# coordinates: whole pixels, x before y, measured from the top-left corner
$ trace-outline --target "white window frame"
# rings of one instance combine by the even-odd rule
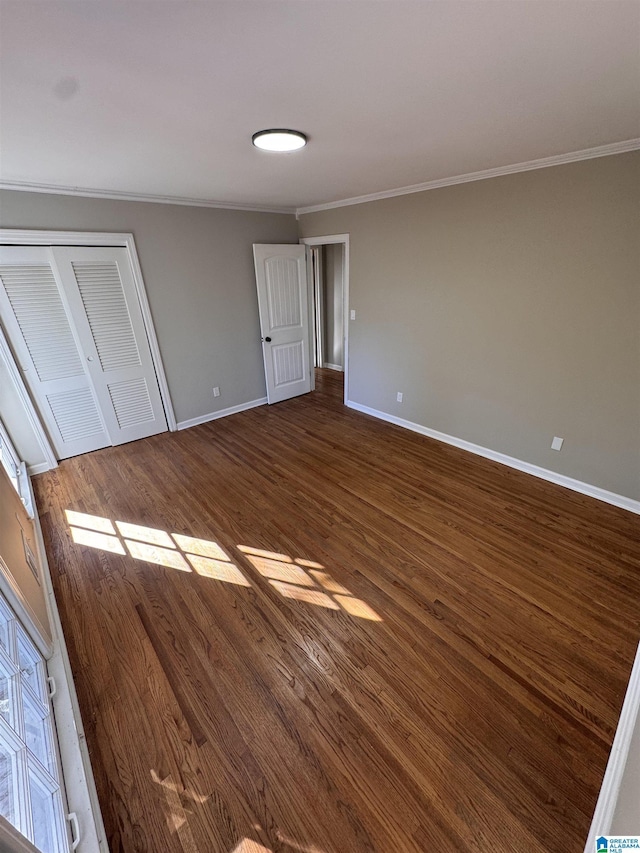
[[[45,660],[49,687],[54,687],[51,703],[54,712],[57,756],[62,769],[61,782],[63,799],[67,819],[72,826],[75,853],[108,853],[108,844],[104,827],[70,664],[52,584],[39,519],[36,513],[34,520],[37,556],[40,565],[52,637],[51,644],[46,638],[44,631],[0,558],[0,589],[28,637]],[[8,853],[39,853],[35,847],[0,815],[0,851]],[[35,505],[30,479],[26,476],[30,500]]]
[[[2,594],[0,604],[3,619],[7,619],[6,647],[0,648],[0,657],[3,669],[11,680],[7,685],[10,699],[9,720],[0,714],[0,741],[11,756],[14,817],[17,829],[27,839],[34,831],[30,804],[32,791],[36,788],[53,797],[54,823],[48,827],[54,834],[55,841],[62,853],[69,853],[71,846],[66,820],[67,811],[62,770],[56,745],[55,721],[48,688],[45,657],[33,642],[29,634],[29,626],[24,624],[6,596]],[[27,708],[43,723],[40,732],[46,754],[41,755],[30,747]],[[35,680],[25,675],[25,657],[33,663]]]
[[[0,460],[24,505],[27,510],[29,517],[33,519],[34,515],[34,509],[26,466],[21,460],[10,437],[7,432],[1,419],[0,420]]]

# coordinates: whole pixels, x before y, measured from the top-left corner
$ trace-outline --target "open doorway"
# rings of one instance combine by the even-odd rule
[[[346,402],[348,398],[348,322],[347,317],[349,308],[348,285],[349,235],[332,235],[323,237],[302,238],[301,242],[309,246],[310,262],[310,307],[313,344],[312,348],[316,378],[316,387],[325,389],[330,388]]]

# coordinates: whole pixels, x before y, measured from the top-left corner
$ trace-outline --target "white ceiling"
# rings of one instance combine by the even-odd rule
[[[0,178],[6,182],[23,182],[106,191],[173,196],[268,207],[294,208],[362,195],[623,141],[640,137],[640,2],[609,0],[454,0],[411,2],[400,0],[273,0],[216,2],[180,0],[7,2],[1,1]],[[300,129],[311,137],[307,148],[287,156],[261,152],[250,145],[253,131],[273,126]]]

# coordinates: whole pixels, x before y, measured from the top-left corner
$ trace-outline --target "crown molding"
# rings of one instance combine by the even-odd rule
[[[494,168],[421,183],[321,204],[297,208],[296,217],[305,214],[411,194],[454,185],[539,169],[628,152],[640,149],[640,137],[597,147]]]
[[[137,202],[155,203],[242,211],[295,215],[297,219],[301,215],[431,190],[449,186],[581,161],[639,150],[640,137],[606,145],[490,169],[483,170],[340,200],[314,205],[298,207],[281,207],[218,201],[207,199],[156,194],[131,193],[34,182],[0,180],[0,189],[24,192],[29,192]]]
[[[155,194],[132,193],[121,191],[113,191],[33,182],[0,180],[0,189],[16,191],[63,195],[126,201],[154,203],[241,211],[283,214],[295,214],[295,207],[276,207],[237,203],[187,197]]]

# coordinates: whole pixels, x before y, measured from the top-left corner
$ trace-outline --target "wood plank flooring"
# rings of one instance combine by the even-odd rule
[[[71,459],[35,480],[36,495],[112,853],[438,853],[558,851],[582,853],[640,633],[640,518],[342,407],[339,377],[320,370],[316,393],[195,427]]]

